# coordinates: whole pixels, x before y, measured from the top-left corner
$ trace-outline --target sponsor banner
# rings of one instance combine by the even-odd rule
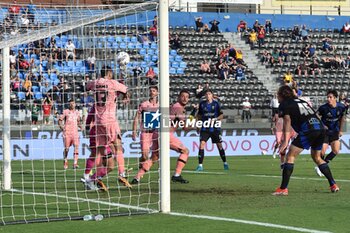
[[[187,0],[187,2],[192,3],[213,3],[230,4],[262,4],[263,2],[263,0]]]
[[[39,160],[62,159],[63,145],[62,139],[44,139],[40,140],[36,139],[30,140],[11,140],[11,155],[13,160]],[[260,155],[264,154],[271,155],[275,144],[275,138],[272,136],[231,136],[223,137],[223,146],[226,151],[226,155],[231,156]],[[129,137],[123,136],[123,145],[125,157],[128,158],[139,157],[141,152],[139,140],[135,142]],[[191,137],[181,136],[180,139],[190,152],[190,156],[198,156],[199,141],[198,137]],[[86,138],[80,138],[79,157],[83,159],[88,158],[90,154],[89,145],[89,140]],[[340,153],[350,153],[350,135],[344,135],[341,139],[341,148]],[[214,145],[209,141],[206,146],[205,151],[205,156],[218,156],[218,151],[215,144]],[[0,158],[2,159],[3,152],[2,149],[2,141],[0,141]],[[71,146],[69,153],[69,158],[73,158],[73,149]],[[174,157],[178,156],[178,153],[171,151],[171,156]],[[304,151],[303,154],[308,154],[310,151]]]

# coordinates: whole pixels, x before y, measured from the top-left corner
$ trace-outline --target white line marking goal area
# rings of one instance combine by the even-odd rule
[[[312,229],[283,225],[268,223],[254,221],[223,217],[212,216],[200,215],[189,214],[183,213],[171,212],[168,214],[172,216],[185,217],[210,220],[217,221],[222,221],[239,223],[244,224],[260,226],[270,228],[274,228],[294,231],[298,232],[319,233],[332,233],[328,231],[323,231]],[[47,193],[31,192],[26,191],[22,190],[13,189],[10,191],[30,195],[36,195],[41,196],[61,198],[79,201],[97,203],[102,205],[113,206],[132,209],[136,210],[140,210],[147,211],[151,213],[156,213],[159,211],[152,209],[139,207],[137,206],[128,205],[92,199],[73,197]]]

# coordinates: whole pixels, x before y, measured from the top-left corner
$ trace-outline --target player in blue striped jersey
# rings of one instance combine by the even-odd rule
[[[229,168],[226,158],[225,151],[222,146],[221,127],[214,126],[217,124],[211,124],[208,126],[203,125],[200,131],[200,146],[198,156],[199,164],[196,170],[199,171],[203,171],[204,149],[207,141],[211,138],[212,142],[216,144],[219,151],[220,156],[224,164],[224,170],[228,170]],[[202,122],[209,121],[214,123],[223,119],[223,113],[221,109],[220,103],[218,101],[214,100],[214,96],[212,91],[209,88],[205,93],[206,100],[202,101],[199,105],[197,120],[201,120]]]
[[[317,113],[321,118],[321,120],[326,127],[327,131],[325,139],[323,143],[321,154],[322,158],[328,163],[339,153],[340,143],[339,139],[342,135],[342,130],[344,123],[345,119],[346,109],[345,105],[337,101],[338,94],[336,90],[331,90],[327,92],[327,103],[319,107]],[[318,167],[315,167],[315,172],[320,176],[324,176],[321,172]],[[331,152],[325,157],[326,151],[329,145],[331,146]]]

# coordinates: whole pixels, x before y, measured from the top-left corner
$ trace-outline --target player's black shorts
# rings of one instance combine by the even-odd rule
[[[339,132],[333,132],[331,133],[327,132],[325,136],[324,143],[325,144],[330,144],[334,141],[339,140]]]
[[[293,145],[299,148],[308,149],[311,147],[312,150],[321,150],[322,148],[326,132],[325,130],[314,130],[316,131],[312,131],[305,133],[299,133],[297,137],[293,140],[292,145]]]
[[[222,141],[221,131],[217,130],[216,130],[212,132],[205,131],[201,131],[200,134],[200,141],[204,141],[207,142],[211,137],[212,143],[221,143]]]

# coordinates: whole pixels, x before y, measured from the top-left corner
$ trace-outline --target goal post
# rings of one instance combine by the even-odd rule
[[[88,107],[84,99],[95,95],[85,89],[88,82],[99,77],[103,68],[107,66],[111,68],[116,78],[127,86],[132,96],[128,106],[119,97],[117,115],[119,121],[124,152],[125,170],[130,182],[139,170],[139,159],[141,152],[139,138],[135,143],[131,136],[132,124],[139,105],[143,101],[149,99],[149,86],[157,85],[159,91],[160,109],[163,117],[169,117],[169,83],[168,0],[163,0],[158,3],[153,1],[133,5],[129,4],[118,8],[103,8],[69,7],[57,9],[38,9],[35,15],[35,24],[45,24],[39,20],[48,20],[49,26],[30,29],[17,24],[16,35],[8,34],[0,42],[1,57],[2,113],[2,138],[0,138],[0,164],[2,172],[0,194],[0,225],[62,220],[83,219],[83,215],[94,215],[101,214],[106,217],[159,212],[170,213],[170,175],[169,130],[160,128],[160,153],[159,166],[156,162],[149,172],[144,174],[141,182],[130,189],[123,186],[119,179],[118,168],[123,165],[115,158],[115,169],[102,178],[109,191],[86,190],[81,182],[90,153],[89,140],[84,129],[78,133],[80,138],[78,168],[72,169],[73,161],[73,146],[68,151],[68,169],[64,169],[62,155],[64,148],[58,121],[64,110],[69,108],[69,100],[75,100],[81,119],[86,119]],[[158,83],[149,83],[145,73],[152,67],[158,77]],[[116,56],[122,52],[127,52],[130,56],[130,62],[122,65]],[[159,17],[157,32],[157,36],[151,37],[150,32],[155,16]],[[25,63],[11,62],[11,57],[21,54]],[[74,54],[70,56],[67,44],[70,40],[75,46]],[[49,115],[45,115],[46,99],[49,106]],[[90,173],[98,173],[98,168],[96,164]],[[102,166],[109,172],[109,167],[101,162]],[[50,25],[54,19],[60,24]],[[141,74],[136,72],[141,67]]]

